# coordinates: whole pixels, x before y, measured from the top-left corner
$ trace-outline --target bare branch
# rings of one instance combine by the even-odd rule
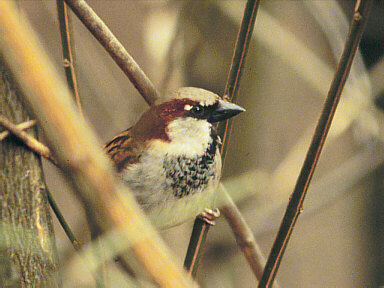
[[[242,22],[240,26],[230,70],[228,76],[224,96],[230,100],[236,100],[237,94],[239,87],[242,70],[244,66],[247,53],[255,22],[260,0],[248,0],[245,7]],[[187,270],[194,276],[196,276],[197,270],[207,234],[209,230],[208,224],[198,218],[196,218],[190,241],[185,260]],[[227,145],[231,127],[231,121],[227,121],[219,124],[218,134],[223,140],[223,144],[220,150],[224,166]]]
[[[343,53],[340,59],[320,117],[298,179],[290,200],[279,230],[269,256],[262,279],[259,283],[259,287],[271,287],[278,270],[281,261],[298,217],[302,211],[303,203],[310,183],[331,124],[345,83],[347,78],[368,17],[370,7],[373,1],[371,0],[356,0],[354,15],[351,23],[349,33],[344,48]]]
[[[17,129],[22,130],[26,130],[32,127],[36,124],[36,120],[31,120],[24,122],[17,125],[16,126]],[[10,132],[7,130],[0,133],[0,142],[10,135]]]
[[[231,198],[223,185],[221,183],[220,189],[221,189],[225,199],[225,206],[221,208],[221,212],[222,212],[231,228],[235,236],[238,245],[242,251],[256,277],[260,282],[266,261],[265,257],[264,257],[260,248],[255,239],[252,231],[249,227],[239,210]],[[280,288],[276,280],[273,287]]]
[[[88,29],[100,43],[104,47],[114,60],[127,76],[149,105],[151,105],[159,98],[159,94],[155,87],[143,71],[105,24],[84,0],[65,0],[68,5],[70,6],[73,11]]]
[[[75,98],[77,106],[81,115],[83,115],[82,107],[78,90],[77,81],[74,65],[74,61],[72,53],[71,37],[70,20],[68,13],[67,6],[63,0],[57,0],[57,10],[59,23],[61,43],[62,43],[63,64],[68,85],[72,92]]]
[[[55,160],[52,156],[49,148],[37,140],[33,137],[29,135],[25,132],[20,129],[18,129],[18,127],[12,123],[7,119],[1,115],[0,116],[0,125],[7,129],[10,132],[21,140],[22,140],[24,144],[28,147],[34,152],[43,157],[49,160],[53,163],[56,164]]]

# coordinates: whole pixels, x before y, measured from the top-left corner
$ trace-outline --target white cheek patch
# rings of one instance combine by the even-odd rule
[[[193,106],[192,106],[188,104],[187,103],[184,107],[184,110],[188,111],[192,109]]]
[[[195,157],[197,155],[203,155],[212,139],[210,135],[211,129],[211,124],[206,121],[202,120],[198,120],[193,118],[188,117],[174,120],[169,123],[167,129],[167,134],[171,142],[167,144],[168,149],[167,154],[183,155],[191,157]]]

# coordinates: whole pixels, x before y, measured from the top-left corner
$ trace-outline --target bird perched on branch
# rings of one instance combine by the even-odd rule
[[[203,89],[188,87],[183,87],[169,94],[163,102],[152,107],[144,113],[135,125],[119,134],[103,147],[113,161],[118,172],[124,182],[134,193],[138,202],[148,214],[155,225],[160,228],[166,228],[177,225],[203,212],[211,205],[221,174],[221,158],[219,150],[220,141],[213,123],[227,119],[236,115],[245,110],[239,106],[223,100],[216,94]],[[212,211],[206,210],[205,216],[209,216]]]

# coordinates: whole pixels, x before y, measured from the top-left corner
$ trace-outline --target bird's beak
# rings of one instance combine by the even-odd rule
[[[242,112],[246,111],[245,109],[233,103],[228,102],[224,100],[219,100],[218,106],[217,107],[212,113],[208,119],[209,122],[214,123],[216,122],[225,120],[230,118]]]

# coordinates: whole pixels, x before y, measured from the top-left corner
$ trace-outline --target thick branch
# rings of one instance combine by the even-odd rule
[[[43,173],[39,157],[23,145],[14,137],[8,137],[0,143],[0,252],[0,287],[59,287],[59,281],[57,277],[57,257],[51,217],[49,213],[49,207],[46,194],[47,190],[43,177]],[[0,62],[0,114],[16,122],[21,122],[23,127],[34,125],[35,121],[30,119],[29,114],[21,101],[21,96],[17,92],[2,62]],[[31,129],[30,133],[36,137],[37,129]]]

